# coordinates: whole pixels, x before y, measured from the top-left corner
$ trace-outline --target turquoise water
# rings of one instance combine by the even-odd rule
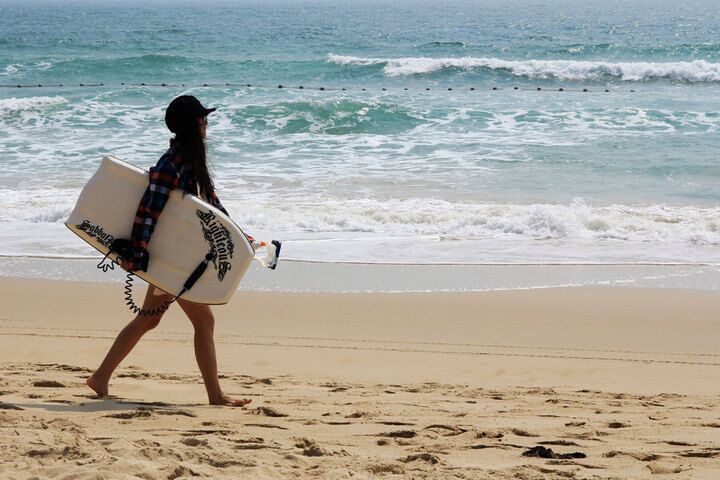
[[[177,94],[190,92],[219,110],[210,117],[208,148],[220,195],[235,220],[251,233],[287,239],[286,255],[302,260],[429,263],[720,263],[720,169],[716,163],[720,137],[720,20],[713,1],[524,2],[217,2],[175,4],[168,2],[2,2],[0,32],[0,215],[1,255],[92,256],[62,225],[83,185],[106,153],[145,167],[151,167],[166,147],[169,136],[162,119],[164,106]]]

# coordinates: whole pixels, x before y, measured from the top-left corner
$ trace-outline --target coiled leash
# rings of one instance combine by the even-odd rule
[[[144,316],[157,316],[162,314],[169,309],[170,305],[192,288],[205,271],[209,262],[215,259],[217,253],[211,250],[206,254],[204,259],[194,270],[184,283],[181,292],[171,300],[164,303],[155,309],[149,310],[145,310],[136,304],[133,298],[132,289],[134,278],[136,275],[132,272],[127,272],[127,277],[125,281],[124,293],[126,304],[133,313]],[[111,259],[110,263],[106,262],[111,253],[117,253],[121,259],[129,258],[131,244],[129,240],[123,239],[116,239],[108,246],[108,251],[100,262],[96,267],[106,272],[114,269],[115,264],[120,265],[116,260]]]

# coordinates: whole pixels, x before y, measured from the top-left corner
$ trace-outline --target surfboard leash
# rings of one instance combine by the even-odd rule
[[[135,314],[145,316],[159,316],[169,309],[170,305],[179,299],[185,293],[190,290],[205,271],[209,262],[215,259],[217,253],[213,251],[209,251],[205,256],[204,260],[197,266],[185,282],[180,293],[171,300],[165,302],[157,308],[149,310],[144,310],[134,301],[132,289],[134,279],[137,275],[132,272],[127,272],[124,289],[124,299],[129,309]],[[114,265],[121,265],[114,259],[110,259],[111,263],[107,263],[108,256],[116,249],[111,246],[100,262],[96,267],[106,272],[109,270],[114,270]]]
[[[124,300],[130,311],[137,315],[146,316],[159,316],[169,309],[170,305],[176,301],[185,290],[171,300],[164,303],[155,309],[145,310],[138,306],[134,300],[132,291],[134,278],[136,275],[132,272],[127,272],[123,292],[124,290]],[[109,256],[114,250],[109,249],[97,266],[98,269],[102,269],[105,273],[109,270],[114,270],[114,265],[119,265],[121,264],[112,258],[108,264],[107,260]]]
[[[145,310],[143,309],[135,303],[132,292],[133,281],[136,276],[133,272],[127,272],[124,289],[124,299],[129,309],[135,314],[143,316],[159,316],[169,309],[170,305],[176,301],[185,290],[171,300],[165,302],[157,308],[150,310]]]

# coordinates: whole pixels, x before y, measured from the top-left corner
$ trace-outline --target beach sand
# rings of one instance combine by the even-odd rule
[[[96,399],[83,381],[101,361],[119,330],[130,320],[119,285],[4,278],[0,282],[0,479],[115,479],[238,478],[595,479],[618,478],[720,479],[720,296],[713,292],[624,288],[576,288],[470,293],[344,294],[238,293],[228,305],[215,308],[217,353],[222,383],[227,394],[254,399],[243,409],[209,406],[194,357],[192,326],[175,305],[157,328],[146,335],[117,371],[110,385],[111,398]],[[522,455],[534,447],[536,452],[553,458]]]

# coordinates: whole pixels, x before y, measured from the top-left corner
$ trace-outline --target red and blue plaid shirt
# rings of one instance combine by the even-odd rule
[[[197,195],[198,187],[191,166],[184,160],[179,147],[171,146],[159,160],[155,166],[149,169],[149,184],[140,202],[134,221],[131,237],[134,248],[133,258],[125,260],[131,263],[130,270],[147,269],[147,264],[149,257],[147,246],[159,217],[169,198],[171,192],[176,188],[180,188],[186,192]],[[220,202],[214,190],[209,199],[209,203],[218,208],[226,214],[228,213]]]

